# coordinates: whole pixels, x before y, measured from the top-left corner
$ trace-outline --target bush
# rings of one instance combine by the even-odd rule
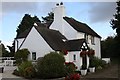
[[[71,74],[66,77],[65,76],[65,80],[80,80],[80,76],[79,73],[73,73],[75,74]]]
[[[14,75],[20,76],[19,73],[19,72],[16,68],[13,72]]]
[[[71,74],[71,73],[75,72],[76,68],[77,68],[73,62],[65,62],[66,70],[67,74]]]
[[[19,50],[16,52],[14,58],[15,56],[16,62],[17,64],[21,64],[23,61],[27,61],[28,57],[28,55],[31,53],[27,50],[29,49],[22,49],[20,50]]]
[[[32,64],[32,62],[28,61],[26,61],[22,63],[18,66],[18,72],[20,76],[27,77],[28,76],[29,77],[32,73],[32,76],[35,72],[35,70]],[[31,69],[31,71],[28,71],[28,69]],[[30,72],[30,74],[27,74],[27,72]]]
[[[100,59],[97,57],[93,57],[93,61],[96,68],[101,67],[99,66],[104,67],[106,66],[106,62],[104,60]]]
[[[34,67],[30,66],[30,67],[25,68],[24,75],[25,78],[31,78],[35,77],[36,73],[36,72]]]
[[[52,52],[46,55],[41,59],[37,61],[37,74],[39,78],[49,78],[47,79],[53,78],[57,78],[65,76],[66,72],[65,71],[65,65],[64,64],[65,60],[63,56],[55,52]]]

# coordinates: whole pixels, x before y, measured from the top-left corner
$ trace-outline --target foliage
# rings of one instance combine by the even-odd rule
[[[114,40],[116,41],[116,45],[113,45],[116,47],[115,51],[116,49],[115,54],[113,52],[113,55],[117,55],[113,57],[115,57],[119,59],[120,58],[119,53],[120,55],[120,1],[119,0],[115,3],[117,4],[116,11],[116,13],[114,15],[114,19],[112,19],[110,24],[111,24],[113,29],[115,29],[117,34]]]
[[[87,69],[87,65],[85,64],[84,64],[81,66],[81,70],[86,70]]]
[[[41,22],[38,18],[37,16],[31,17],[31,15],[27,14],[25,14],[24,17],[23,17],[21,22],[18,27],[16,31],[17,33],[16,37],[23,32],[29,28],[31,28],[34,24],[36,22]]]
[[[94,56],[92,59],[94,60],[94,65],[97,69],[99,66],[104,67],[105,67],[106,63],[104,60],[99,59],[99,58]]]
[[[50,53],[46,55],[41,59],[37,61],[37,74],[39,78],[56,78],[65,76],[66,72],[65,71],[65,67],[64,63],[65,61],[64,57],[56,52],[50,52]]]
[[[51,12],[47,14],[49,15],[45,17],[42,17],[44,23],[46,23],[53,22],[54,18],[54,14],[55,13]]]
[[[67,74],[69,74],[74,73],[77,67],[76,66],[73,62],[65,62],[66,70]]]
[[[20,76],[19,73],[19,72],[16,68],[13,72],[14,75]]]
[[[77,73],[73,73],[75,74],[71,74],[65,77],[65,80],[80,80],[80,75]]]
[[[92,56],[90,55],[95,55],[95,50],[90,49],[89,51],[81,51],[80,53],[80,57],[85,57],[85,55]]]
[[[15,56],[16,62],[17,64],[21,64],[23,61],[27,61],[28,57],[28,55],[31,53],[27,50],[29,49],[22,49],[20,50],[19,50],[16,52],[14,58]]]
[[[62,50],[61,53],[64,53],[62,54],[67,55],[68,53],[68,51],[66,50]]]
[[[120,40],[120,1],[116,2],[117,5],[116,10],[116,14],[115,12],[114,17],[114,18],[116,18],[111,20],[111,24],[113,29],[116,29],[117,36]]]
[[[89,67],[95,67],[95,61],[94,56],[90,56],[89,59]]]
[[[34,68],[33,67],[32,62],[28,61],[25,61],[21,63],[18,67],[18,71],[20,76],[27,76],[27,70],[26,69],[30,67]]]
[[[118,57],[119,53],[119,50],[118,47],[119,49],[118,44],[119,46],[118,42],[114,39],[116,38],[112,36],[109,36],[109,37],[101,42],[101,49],[102,57]]]
[[[13,41],[12,46],[6,46],[9,48],[10,52],[10,57],[14,57],[15,49],[15,41]]]
[[[8,51],[6,49],[4,45],[5,44],[1,44],[2,50],[2,57],[9,57],[10,55]]]
[[[24,75],[25,78],[32,78],[36,76],[36,72],[34,67],[32,66],[25,68]]]
[[[85,57],[86,54],[87,56],[87,52],[85,51],[81,51],[80,53],[80,57]]]

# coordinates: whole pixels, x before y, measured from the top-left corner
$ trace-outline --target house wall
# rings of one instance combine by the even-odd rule
[[[21,39],[16,39],[15,42],[15,53],[21,45],[23,41],[25,38],[19,38]]]
[[[54,50],[46,43],[46,42],[34,27],[32,29],[26,38],[23,44],[20,48],[20,49],[27,48],[30,52],[31,54],[29,56],[30,61],[32,58],[32,52],[36,52],[36,58],[41,57],[42,57],[46,54]]]
[[[71,24],[70,26],[63,18],[60,22],[58,17],[58,20],[55,21],[51,24],[50,29],[58,30],[59,32],[63,34],[66,38],[70,40],[75,39],[76,39],[77,32],[72,26],[71,28]],[[61,24],[60,25],[60,23],[61,23]]]
[[[66,54],[65,57],[66,62],[72,62],[76,65],[78,70],[80,70],[80,66],[82,65],[82,58],[80,56],[80,51],[70,51],[72,52],[68,52],[67,56]],[[76,55],[76,60],[74,60],[74,55]]]
[[[96,56],[100,58],[101,58],[101,42],[100,44],[101,40],[101,39],[97,37],[94,37],[94,40],[95,44],[92,44],[91,41],[90,36],[89,34],[88,46],[94,50],[95,50],[95,56]]]
[[[77,32],[76,37],[76,39],[83,39],[85,36],[84,37],[85,33],[79,32]]]

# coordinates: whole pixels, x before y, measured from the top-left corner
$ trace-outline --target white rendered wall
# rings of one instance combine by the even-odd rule
[[[65,7],[62,5],[58,5],[60,6],[56,6],[53,10],[54,16],[54,20],[50,27],[50,29],[58,30],[62,33],[64,33],[63,26],[62,28],[63,24],[63,17],[65,17]]]
[[[37,31],[34,27],[32,29],[26,38],[26,39],[20,49],[26,48],[31,52],[29,53],[36,52],[36,58],[41,57],[42,57],[46,54],[54,50],[46,43],[46,42],[42,37]],[[32,54],[30,54],[29,58],[31,61],[32,57]]]
[[[77,70],[80,70],[80,66],[82,65],[82,58],[80,56],[80,51],[73,51],[69,52],[67,56],[69,57],[69,61],[65,61],[68,62],[72,62],[77,66]],[[75,62],[73,56],[76,55],[76,60]],[[67,57],[67,59],[68,59],[68,58]]]
[[[75,39],[83,39],[85,34],[86,33],[78,32],[77,33],[77,38]]]
[[[15,53],[17,50],[17,46],[19,48],[25,38],[19,38],[21,39],[16,39],[15,42]]]
[[[88,46],[93,49],[95,50],[95,56],[101,58],[101,42],[100,44],[101,40],[101,39],[97,37],[94,37],[94,40],[95,44],[91,44],[91,41],[89,37],[89,39]],[[89,36],[90,36],[90,35],[89,34]]]

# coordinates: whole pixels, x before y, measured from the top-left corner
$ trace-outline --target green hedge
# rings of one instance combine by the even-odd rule
[[[47,78],[48,79],[53,78],[57,78],[62,77],[66,75],[65,66],[64,64],[65,60],[63,56],[64,55],[59,54],[56,52],[50,52],[50,53],[46,55],[41,59],[40,58],[37,62],[37,74],[39,78]]]

